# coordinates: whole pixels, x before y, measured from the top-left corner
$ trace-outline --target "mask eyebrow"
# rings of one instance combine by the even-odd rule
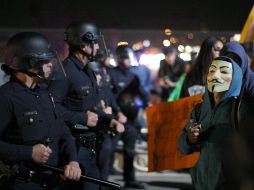
[[[216,66],[212,64],[210,67],[218,68]]]
[[[221,66],[220,69],[226,68],[230,68],[227,66]]]

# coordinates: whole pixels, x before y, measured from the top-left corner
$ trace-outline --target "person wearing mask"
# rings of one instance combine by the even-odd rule
[[[195,166],[191,169],[191,175],[195,189],[199,190],[206,189],[210,190],[225,189],[230,189],[238,185],[236,180],[232,181],[233,177],[240,175],[232,172],[237,166],[233,170],[231,165],[247,165],[250,163],[246,159],[242,157],[242,153],[246,152],[244,148],[242,151],[233,151],[232,146],[242,147],[242,141],[238,141],[237,145],[233,143],[236,136],[240,136],[249,143],[252,142],[253,133],[248,133],[254,129],[252,129],[253,101],[243,101],[237,115],[238,120],[236,123],[234,109],[237,98],[241,93],[243,74],[241,69],[236,62],[228,57],[222,56],[215,59],[210,66],[207,78],[206,92],[202,103],[197,105],[191,113],[190,118],[179,139],[179,149],[184,154],[189,154],[195,151],[200,151],[200,156],[198,161]],[[245,169],[241,168],[238,172]],[[237,159],[239,163],[235,162]]]

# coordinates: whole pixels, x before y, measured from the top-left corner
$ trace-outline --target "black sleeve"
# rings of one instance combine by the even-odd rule
[[[51,82],[50,87],[49,85],[49,90],[52,94],[55,100],[56,105],[58,109],[63,115],[64,119],[67,124],[71,126],[77,124],[87,125],[87,122],[88,118],[86,113],[82,112],[78,112],[72,111],[65,107],[64,102],[67,96],[71,85],[70,81],[67,78],[65,79]]]
[[[201,104],[197,104],[194,108],[191,113],[188,121],[184,129],[183,129],[181,134],[178,140],[178,147],[181,153],[187,155],[185,154],[190,154],[196,151],[200,150],[200,145],[194,145],[189,142],[188,137],[187,131],[190,127],[191,125],[190,121],[193,119],[198,120],[197,115],[199,115]]]
[[[12,104],[10,100],[2,94],[3,95],[0,94],[0,143],[0,159],[4,161],[7,161],[7,163],[16,163],[20,161],[32,160],[32,146],[21,145],[13,144],[7,142],[3,140],[3,136],[6,135],[5,132],[9,126],[10,128],[12,123],[15,119],[13,116]]]
[[[163,59],[160,63],[160,65],[158,73],[159,78],[161,78],[165,76],[164,66],[164,62]]]
[[[107,89],[108,92],[109,106],[111,106],[114,113],[118,113],[122,111],[121,110],[117,103],[115,98],[111,90],[112,89]]]
[[[102,128],[109,127],[112,119],[114,119],[114,115],[104,113],[104,112],[100,110],[95,113],[97,113],[99,117],[97,126],[99,126],[95,129],[100,129]]]
[[[62,146],[63,146],[64,153],[67,159],[66,159],[68,162],[73,161],[78,161],[77,152],[77,151],[74,139],[69,129],[64,123],[63,121],[63,124],[61,125],[63,125],[61,137]]]

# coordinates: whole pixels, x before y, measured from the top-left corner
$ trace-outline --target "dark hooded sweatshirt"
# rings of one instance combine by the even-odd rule
[[[226,56],[230,53],[236,54],[240,59],[241,63],[239,63],[242,70],[243,76],[242,95],[244,98],[247,97],[254,97],[254,74],[252,70],[250,69],[249,64],[248,58],[246,53],[244,49],[239,43],[235,42],[228,42],[223,48],[221,52],[221,56]]]
[[[203,101],[201,107],[195,107],[191,114],[190,119],[194,119],[201,124],[202,128],[201,138],[200,142],[200,146],[197,146],[189,144],[187,138],[187,130],[190,126],[190,122],[188,122],[179,139],[178,145],[180,150],[183,154],[190,154],[197,150],[197,147],[200,148],[200,156],[198,161],[195,166],[191,170],[191,174],[194,186],[196,190],[221,190],[225,189],[226,183],[225,176],[223,170],[223,157],[224,147],[231,138],[234,132],[232,125],[230,114],[231,115],[234,97],[239,96],[241,88],[242,74],[241,68],[232,60],[233,70],[233,75],[231,84],[229,89],[224,95],[221,100],[219,104],[213,107],[211,101],[213,97],[211,93],[206,89]]]

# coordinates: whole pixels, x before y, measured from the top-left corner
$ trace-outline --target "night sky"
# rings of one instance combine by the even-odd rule
[[[253,4],[253,0],[215,0],[211,1],[205,0],[155,0],[151,2],[139,0],[133,1],[120,0],[116,1],[96,0],[48,0],[0,0],[0,28],[24,28],[28,27],[45,28],[65,28],[71,20],[89,20],[95,22],[102,28],[125,29],[160,29],[168,27],[174,30],[192,30],[241,31]]]

